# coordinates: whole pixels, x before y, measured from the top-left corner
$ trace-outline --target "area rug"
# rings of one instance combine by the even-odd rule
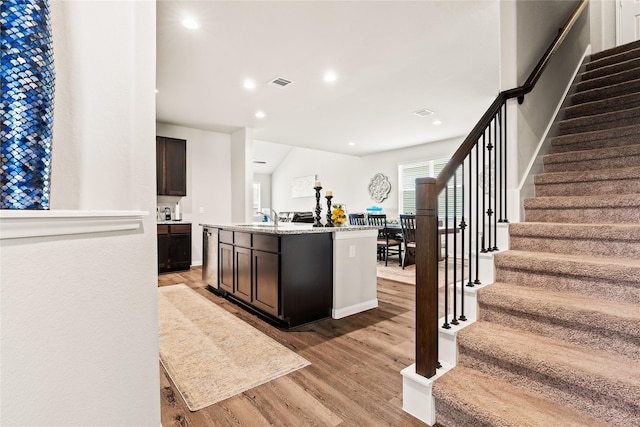
[[[223,400],[301,368],[311,363],[183,284],[158,287],[159,312],[160,360],[192,412]]]

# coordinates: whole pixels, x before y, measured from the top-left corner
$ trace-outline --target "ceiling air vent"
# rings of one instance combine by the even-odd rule
[[[420,117],[425,117],[434,114],[434,112],[430,110],[426,109],[422,109],[415,111],[412,113]]]
[[[283,88],[293,83],[292,82],[292,81],[281,77],[277,77],[271,81],[267,84],[278,87]]]

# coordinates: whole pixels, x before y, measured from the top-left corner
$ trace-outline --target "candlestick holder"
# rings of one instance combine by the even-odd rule
[[[334,196],[325,196],[327,200],[327,205],[328,211],[326,215],[327,221],[325,227],[334,227],[334,225],[332,219],[331,201],[333,197]]]
[[[313,187],[315,188],[316,194],[316,205],[315,214],[316,212],[315,221],[312,227],[323,227],[323,225],[320,220],[321,218],[321,214],[322,208],[320,204],[320,190],[323,188],[320,186]]]

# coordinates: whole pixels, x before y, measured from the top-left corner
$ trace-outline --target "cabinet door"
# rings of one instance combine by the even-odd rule
[[[182,233],[180,234],[170,234],[170,251],[171,269],[189,269],[191,264],[191,234]]]
[[[234,253],[234,249],[232,245],[220,243],[219,248],[219,268],[220,288],[232,294],[234,290],[233,284],[234,274],[234,267],[233,263]]]
[[[164,168],[165,148],[164,137],[156,137],[156,167],[157,189],[157,195],[164,195]]]
[[[249,303],[252,301],[252,268],[251,249],[238,247],[234,247],[235,263],[235,283],[234,296],[235,296]]]
[[[280,312],[279,278],[279,255],[274,253],[265,252],[253,250],[253,285],[254,283],[253,305],[258,308],[266,312],[275,316],[279,316]]]
[[[157,234],[157,241],[158,271],[159,273],[168,271],[170,266],[169,267],[170,251],[170,243],[169,234]]]
[[[165,138],[165,195],[176,196],[186,196],[186,141],[172,138]]]

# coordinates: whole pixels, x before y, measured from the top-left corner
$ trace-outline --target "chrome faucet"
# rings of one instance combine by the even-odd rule
[[[274,226],[278,226],[279,216],[279,214],[274,210],[270,208],[268,208],[271,213],[274,216],[267,215],[267,217],[273,221],[274,225]]]

